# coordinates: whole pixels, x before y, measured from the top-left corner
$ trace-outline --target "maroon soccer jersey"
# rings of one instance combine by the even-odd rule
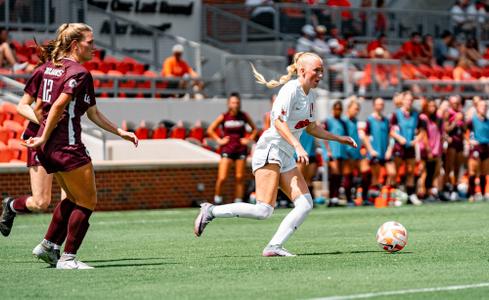
[[[46,64],[43,64],[34,70],[31,77],[28,80],[25,85],[24,92],[28,94],[33,98],[37,99],[38,95],[38,91],[39,91],[45,69]],[[29,122],[23,134],[23,139],[26,140],[37,135],[37,133],[40,127],[37,123]]]
[[[223,120],[221,124],[223,129],[223,137],[229,137],[229,142],[225,145],[223,145],[221,149],[223,153],[233,154],[240,153],[246,153],[247,149],[247,146],[241,144],[240,139],[245,137],[246,131],[246,124],[248,123],[249,117],[245,113],[241,112],[234,116],[227,112],[223,115]]]
[[[91,106],[96,105],[92,75],[82,65],[72,60],[66,58],[61,60],[63,66],[57,67],[51,62],[47,63],[44,71],[39,95],[42,100],[43,121],[38,136],[43,132],[49,112],[52,106],[61,94],[64,93],[72,95],[72,100],[66,107],[57,125],[46,144],[46,146],[82,145],[81,138],[81,117]]]

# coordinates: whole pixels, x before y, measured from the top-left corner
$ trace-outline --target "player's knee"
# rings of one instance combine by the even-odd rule
[[[257,202],[256,206],[255,204],[256,210],[256,218],[259,220],[264,220],[269,218],[273,213],[274,209],[272,206],[265,203]]]
[[[242,183],[244,179],[244,176],[241,174],[239,174],[235,176],[235,179],[236,183]]]
[[[297,207],[303,211],[303,213],[304,213],[308,214],[313,208],[313,201],[312,197],[310,193],[308,193],[300,196],[299,197],[295,202],[296,207]]]
[[[32,198],[32,202],[31,209],[37,212],[40,212],[45,211],[48,209],[50,202],[51,198],[47,196],[40,195]]]

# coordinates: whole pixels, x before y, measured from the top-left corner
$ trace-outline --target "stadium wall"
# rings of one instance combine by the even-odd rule
[[[214,187],[217,174],[217,163],[159,163],[149,162],[145,163],[123,162],[94,162],[98,199],[96,211],[177,208],[194,206],[200,201],[212,201],[214,194]],[[0,166],[0,189],[3,197],[9,196],[16,197],[31,193],[29,175],[25,164],[2,164]],[[223,194],[225,201],[230,202],[234,199],[234,168],[230,170],[230,177],[224,186]],[[60,199],[60,188],[55,181],[53,187],[53,200],[48,210],[52,211]],[[254,179],[249,169],[245,174],[245,182]]]

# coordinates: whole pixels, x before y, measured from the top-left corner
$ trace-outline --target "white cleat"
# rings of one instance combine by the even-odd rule
[[[213,206],[212,204],[208,203],[202,203],[201,206],[200,212],[194,222],[194,233],[197,237],[201,236],[205,228],[214,218],[212,215],[211,210]]]
[[[92,267],[82,262],[75,259],[75,256],[69,256],[71,257],[65,259],[66,256],[62,256],[62,258],[57,262],[56,267],[58,269],[81,269],[79,270],[86,269],[94,269],[94,267]]]
[[[42,242],[36,246],[33,250],[32,252],[33,256],[49,264],[54,267],[57,264],[58,260],[58,256],[56,252],[53,248],[51,245],[51,247],[46,245]]]
[[[280,245],[269,245],[263,250],[262,255],[262,256],[267,257],[284,256],[285,257],[295,257],[296,255],[291,253]]]
[[[414,194],[409,196],[409,200],[413,205],[418,206],[422,205],[423,203],[422,201],[418,199],[418,197]]]

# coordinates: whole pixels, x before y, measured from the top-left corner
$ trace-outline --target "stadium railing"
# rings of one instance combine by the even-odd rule
[[[355,37],[359,40],[370,40],[377,37],[378,32],[375,28],[377,15],[382,14],[388,22],[384,32],[391,41],[401,41],[408,37],[411,32],[415,31],[439,37],[445,29],[453,29],[452,16],[455,16],[450,11],[406,9],[363,7],[333,7],[323,4],[311,5],[303,3],[275,3],[271,6],[277,11],[273,16],[273,28],[266,28],[277,35],[286,34],[297,38],[301,33],[302,25],[317,23],[328,26],[335,25],[343,34],[355,28]],[[243,4],[216,4],[212,5],[203,5],[205,11],[209,6],[239,17],[250,22],[251,8]],[[475,26],[475,36],[480,43],[487,43],[489,39],[489,34],[483,30],[482,26]],[[478,14],[457,14],[479,21],[489,22],[489,16],[482,16]],[[211,27],[214,19],[212,14],[203,14],[203,22],[206,23],[206,18],[211,18],[207,22]],[[227,38],[226,31],[221,32],[223,41]],[[218,20],[222,26],[226,26],[225,19]]]
[[[222,91],[222,84],[221,79],[217,78],[211,79],[194,78],[153,77],[137,75],[129,75],[117,76],[97,74],[93,76],[95,84],[95,91],[97,95],[103,99],[108,97],[137,98],[168,98],[174,95],[182,95],[187,94],[192,97],[199,92],[192,90],[192,82],[196,80],[204,81],[204,85],[209,87],[214,95],[220,95],[219,92]],[[29,78],[30,74],[13,74],[9,75],[0,75],[1,81],[0,89],[4,92],[16,93],[19,97],[22,93],[22,89],[19,89],[18,86],[12,86],[11,81],[23,85],[17,80],[24,81]],[[176,86],[182,81],[186,81],[187,85],[186,89],[174,88],[172,86]]]
[[[156,69],[160,69],[164,58],[164,52],[171,48],[176,44],[182,44],[190,54],[191,64],[195,69],[198,74],[202,74],[202,64],[201,45],[198,43],[179,36],[168,34],[154,27],[138,23],[114,13],[108,12],[88,3],[86,11],[94,23],[96,18],[99,22],[107,17],[111,30],[107,33],[109,37],[108,41],[96,40],[96,44],[105,48],[112,50],[117,50],[136,59],[149,64]],[[150,35],[151,42],[149,55],[140,55],[132,53],[129,49],[122,49],[118,42],[123,36],[116,34],[116,24],[120,26],[122,24],[135,28]],[[93,17],[96,13],[100,16],[97,18]]]
[[[268,41],[272,40],[281,42],[280,46],[269,50],[271,54],[281,55],[286,52],[287,48],[295,45],[296,41],[294,37],[252,22],[214,6],[207,5],[203,5],[202,10],[202,39],[209,43],[224,49],[228,48],[234,53],[244,53],[254,50],[248,48],[248,41]]]

